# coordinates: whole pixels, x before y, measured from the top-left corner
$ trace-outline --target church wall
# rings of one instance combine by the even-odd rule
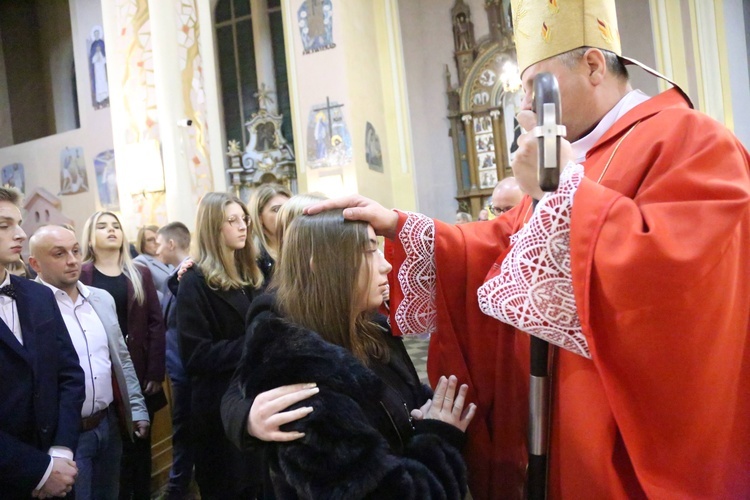
[[[349,85],[349,95],[351,123],[349,123],[354,155],[353,160],[357,179],[357,190],[359,194],[376,199],[386,206],[393,205],[390,174],[395,169],[400,169],[399,165],[388,162],[383,166],[385,172],[379,172],[368,167],[365,150],[366,123],[371,123],[380,138],[381,149],[384,159],[390,159],[389,153],[390,149],[386,133],[389,123],[384,99],[383,62],[378,59],[378,54],[387,53],[387,45],[379,42],[377,28],[385,21],[382,17],[382,11],[376,13],[373,0],[348,0],[345,4],[341,1],[341,6],[346,8],[343,41],[346,57],[347,80]]]
[[[454,45],[450,12],[455,0],[411,0],[399,2],[399,12],[403,42],[414,161],[414,174],[418,210],[426,215],[450,222],[454,221],[458,205],[455,199],[457,189],[451,140],[448,134],[447,103],[445,84],[445,64],[450,68],[453,84],[458,84],[453,56]],[[469,6],[477,40],[487,35],[489,31],[483,0],[466,0],[465,3]]]
[[[624,9],[625,2],[619,2],[617,10],[618,24],[621,40],[623,55],[635,59],[652,68],[657,68],[654,46],[654,42],[649,23],[645,21],[650,19],[650,11],[649,0],[628,0]],[[655,95],[659,93],[658,80],[653,76],[636,67],[630,66],[629,70],[631,85],[649,95]]]
[[[732,106],[734,122],[734,132],[746,147],[750,149],[750,118],[747,113],[750,107],[750,2],[739,0],[725,0],[724,5],[725,33],[721,34],[725,37],[728,53]]]
[[[290,63],[289,74],[295,81],[297,92],[292,96],[294,112],[298,117],[294,120],[295,140],[295,155],[297,159],[297,173],[300,178],[300,187],[302,191],[322,191],[331,197],[356,192],[356,177],[353,170],[341,167],[308,168],[308,149],[315,149],[315,143],[309,135],[312,109],[319,109],[325,106],[327,97],[332,103],[345,104],[342,111],[345,124],[351,129],[350,101],[348,95],[349,89],[346,79],[345,58],[341,44],[343,27],[340,2],[334,3],[333,40],[338,46],[336,48],[304,54],[297,19],[298,12],[303,2],[302,0],[289,0],[285,6],[285,16],[290,16],[292,22],[286,25],[293,26],[286,41],[291,44],[290,50],[294,51],[293,57],[288,59]]]
[[[25,168],[25,193],[30,194],[34,189],[41,187],[56,195],[61,191],[61,156],[66,148],[82,148],[88,187],[88,191],[79,194],[60,196],[63,213],[74,220],[79,236],[84,222],[98,208],[96,178],[93,161],[94,157],[104,151],[112,148],[111,122],[109,108],[94,110],[92,105],[88,66],[87,43],[93,25],[102,25],[101,9],[98,0],[70,0],[72,35],[81,128],[0,149],[0,167],[20,162]]]

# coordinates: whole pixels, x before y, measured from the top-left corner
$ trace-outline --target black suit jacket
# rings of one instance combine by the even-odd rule
[[[252,287],[229,290],[211,290],[197,266],[193,266],[184,274],[179,283],[175,308],[183,364],[191,379],[193,407],[192,416],[196,431],[223,434],[220,416],[220,401],[241,358],[245,328],[245,316],[256,293]]]
[[[81,409],[85,396],[84,374],[79,365],[79,360],[52,292],[48,287],[22,278],[11,276],[11,283],[15,286],[18,296],[16,302],[23,339],[22,346],[4,322],[0,321],[0,489],[3,498],[28,498],[43,476],[49,463],[48,449],[52,446],[63,446],[75,451],[80,430]]]

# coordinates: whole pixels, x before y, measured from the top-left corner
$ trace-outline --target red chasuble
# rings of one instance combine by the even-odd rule
[[[750,179],[750,156],[731,133],[712,119],[690,109],[677,90],[670,90],[632,109],[612,126],[588,153],[584,164],[585,176],[575,189],[569,221],[570,276],[581,330],[590,358],[559,348],[553,364],[553,390],[549,488],[551,498],[746,498],[750,496]],[[473,498],[521,498],[526,462],[529,335],[480,312],[477,295],[487,276],[496,276],[511,245],[511,236],[520,230],[532,215],[528,196],[519,207],[492,221],[453,226],[412,214],[400,214],[398,238],[387,246],[388,257],[395,266],[391,279],[391,316],[395,333],[432,332],[427,369],[433,384],[440,375],[454,374],[470,386],[469,400],[478,404],[478,413],[470,427],[466,454]]]

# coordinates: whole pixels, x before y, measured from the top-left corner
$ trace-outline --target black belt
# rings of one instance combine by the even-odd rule
[[[108,407],[99,411],[98,411],[87,417],[83,417],[81,420],[81,431],[88,431],[96,428],[107,415],[108,411]]]

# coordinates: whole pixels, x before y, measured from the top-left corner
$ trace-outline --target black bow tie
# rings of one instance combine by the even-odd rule
[[[0,288],[0,295],[5,295],[9,297],[14,300],[17,300],[17,292],[13,284],[9,284]]]

